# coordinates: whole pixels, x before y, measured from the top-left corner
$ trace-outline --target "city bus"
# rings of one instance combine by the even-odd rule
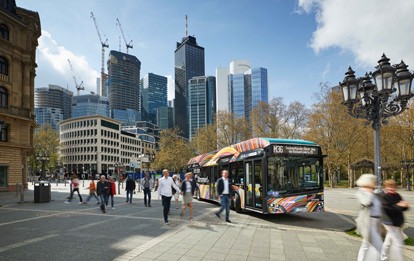
[[[247,211],[252,211],[267,214],[277,214],[303,212],[317,212],[324,211],[323,162],[323,155],[320,146],[313,142],[301,140],[266,138],[254,138],[224,148],[219,150],[199,155],[190,159],[187,165],[187,170],[193,172],[199,189],[195,193],[195,198],[219,202],[216,190],[216,182],[221,176],[221,170],[229,170],[229,178],[233,184],[233,195],[230,207],[238,212]]]

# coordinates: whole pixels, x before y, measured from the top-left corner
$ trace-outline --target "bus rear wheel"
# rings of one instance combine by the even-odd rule
[[[238,193],[236,193],[234,197],[234,198],[231,203],[232,209],[234,209],[237,213],[241,213],[242,211],[241,205],[241,201],[240,197]]]

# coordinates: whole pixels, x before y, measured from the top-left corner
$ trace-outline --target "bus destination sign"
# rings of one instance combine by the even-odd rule
[[[299,146],[297,145],[274,145],[273,148],[273,153],[276,154],[280,154],[299,155],[317,155],[319,154],[318,147]]]

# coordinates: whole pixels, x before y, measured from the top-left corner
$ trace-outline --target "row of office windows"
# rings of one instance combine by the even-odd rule
[[[62,157],[64,162],[78,162],[97,161],[97,155],[69,155],[71,156],[66,156]],[[102,161],[109,162],[113,162],[118,161],[118,158],[120,157],[108,155],[101,155],[100,160]]]
[[[95,119],[93,120],[86,120],[74,122],[62,125],[61,128],[61,130],[64,130],[77,128],[90,127],[97,126],[97,120]]]

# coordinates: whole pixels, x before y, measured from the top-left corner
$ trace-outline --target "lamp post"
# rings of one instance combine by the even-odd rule
[[[40,178],[41,180],[45,178],[45,164],[50,158],[46,153],[42,153],[42,154],[36,156],[36,159],[37,161],[41,161],[42,165],[42,169],[41,178]]]
[[[352,117],[366,119],[368,123],[372,123],[372,127],[374,131],[374,162],[375,174],[377,177],[378,188],[381,189],[381,167],[380,144],[380,129],[382,125],[387,123],[386,118],[397,115],[403,112],[406,108],[408,100],[413,96],[411,89],[413,74],[407,68],[409,67],[402,61],[397,65],[390,65],[388,58],[383,54],[374,72],[357,79],[351,67],[349,67],[344,79],[340,84],[343,94],[344,100],[343,104],[348,107],[348,112]],[[375,83],[372,83],[371,78],[373,78]]]
[[[147,152],[146,155],[148,160],[147,163],[147,171],[149,174],[150,165],[155,159],[155,154],[152,150],[152,152]]]
[[[117,161],[114,163],[114,166],[117,172],[118,189],[119,194],[120,192],[120,187],[121,181],[119,177],[119,166],[121,166],[121,163]]]

